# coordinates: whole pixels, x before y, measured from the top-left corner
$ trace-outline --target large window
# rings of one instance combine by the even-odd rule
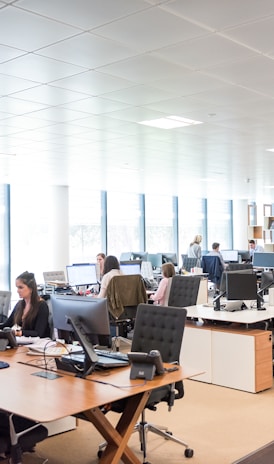
[[[212,242],[216,242],[220,243],[220,250],[225,249],[231,249],[233,245],[232,213],[232,201],[228,200],[213,200],[211,199],[207,201],[207,216],[208,238],[209,249],[211,249]]]
[[[10,225],[9,220],[9,186],[5,185],[0,185],[0,234],[1,238],[0,247],[1,258],[0,263],[0,286],[1,290],[8,290],[10,286],[10,253],[9,230]]]
[[[205,207],[206,207],[205,200],[189,196],[186,198],[179,198],[178,212],[179,220],[179,242],[180,258],[182,254],[186,254],[188,249],[189,245],[197,234],[202,235],[203,239],[201,245],[203,251],[207,250],[206,224],[206,220]]]
[[[69,191],[69,262],[68,264],[88,262],[95,262],[97,253],[106,251],[102,248],[101,231],[101,217],[102,213],[101,202],[101,192],[86,189],[70,188]]]
[[[173,196],[149,195],[145,195],[145,220],[146,226],[145,230],[146,236],[146,250],[150,253],[165,252],[177,252],[177,244],[174,239],[177,235],[176,225],[175,227],[174,207]]]
[[[143,216],[142,195],[117,192],[108,192],[107,197],[107,253],[115,256],[119,259],[122,252],[133,251],[143,251],[143,234],[142,232]]]

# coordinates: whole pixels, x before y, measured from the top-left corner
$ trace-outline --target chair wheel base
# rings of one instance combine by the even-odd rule
[[[193,457],[194,453],[194,450],[189,448],[185,449],[185,454],[184,452],[185,457],[189,458]]]

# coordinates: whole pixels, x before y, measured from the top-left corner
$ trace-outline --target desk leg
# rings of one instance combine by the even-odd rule
[[[129,439],[136,423],[149,398],[150,391],[137,394],[128,398],[127,404],[115,429],[98,407],[84,412],[87,418],[93,423],[96,428],[102,435],[108,444],[100,460],[100,464],[118,464],[121,459],[126,464],[141,464],[141,462],[127,445]]]

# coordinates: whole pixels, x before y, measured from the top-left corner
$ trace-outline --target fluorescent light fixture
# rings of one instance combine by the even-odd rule
[[[270,149],[266,149],[266,151],[274,152],[274,148],[268,148]]]
[[[168,117],[156,119],[154,120],[142,121],[138,123],[140,124],[163,129],[170,129],[188,126],[192,125],[203,124],[203,122],[192,120],[187,118],[183,118],[178,116],[168,116]]]

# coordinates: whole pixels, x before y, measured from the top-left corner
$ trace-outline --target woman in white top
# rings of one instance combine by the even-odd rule
[[[189,258],[197,258],[197,267],[201,266],[200,265],[201,259],[201,248],[200,244],[202,241],[202,236],[200,235],[196,235],[193,240],[190,244],[187,253]]]
[[[107,289],[109,283],[112,278],[113,277],[117,275],[124,275],[122,271],[120,269],[120,265],[118,259],[114,256],[110,255],[105,258],[103,276],[102,278],[100,291],[98,295],[98,298],[102,298],[106,297],[106,293]]]
[[[166,263],[162,265],[162,273],[163,277],[160,282],[158,288],[156,292],[150,296],[150,299],[154,301],[154,304],[162,305],[166,305],[167,303],[167,297],[168,299],[167,290],[171,279],[175,274],[175,268],[173,264],[171,263]]]

